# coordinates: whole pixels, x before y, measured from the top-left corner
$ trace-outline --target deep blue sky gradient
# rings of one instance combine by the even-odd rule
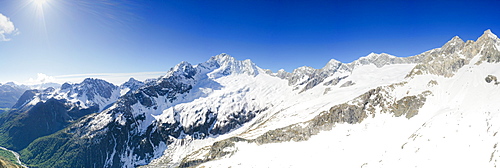
[[[431,49],[440,47],[454,36],[458,35],[465,40],[476,40],[486,29],[490,29],[495,33],[500,33],[500,1],[304,1],[290,1],[272,0],[250,1],[245,0],[217,1],[195,0],[182,1],[150,0],[137,1],[101,0],[75,0],[71,1],[59,0],[49,0],[43,5],[44,14],[42,19],[29,0],[19,0],[27,2],[23,3],[15,1],[0,1],[0,13],[10,18],[21,33],[7,42],[0,42],[0,82],[12,80],[22,81],[39,73],[44,73],[52,76],[89,73],[124,73],[158,71],[165,71],[181,61],[186,61],[195,64],[206,61],[211,56],[226,52],[240,60],[251,59],[260,67],[275,71],[284,68],[287,72],[303,65],[321,69],[331,58],[346,63],[351,62],[372,52],[390,54],[403,57],[415,55]]]

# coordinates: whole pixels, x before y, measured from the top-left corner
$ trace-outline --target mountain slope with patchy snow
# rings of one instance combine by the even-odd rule
[[[54,133],[62,129],[86,115],[102,111],[105,107],[114,102],[119,98],[119,87],[100,79],[93,79],[87,78],[82,83],[74,84],[65,83],[61,87],[56,89],[51,87],[43,90],[28,90],[24,92],[10,111],[0,115],[0,144],[14,150],[20,150],[26,147],[30,143],[37,138]]]
[[[275,73],[260,68],[249,60],[240,61],[226,54],[217,55],[202,63],[195,65],[182,61],[161,78],[144,83],[138,83],[136,90],[122,91],[120,99],[101,112],[88,115],[56,133],[36,140],[20,152],[23,161],[31,167],[100,167],[189,167],[193,166],[218,167],[323,167],[327,166],[352,167],[368,166],[377,167],[399,167],[407,165],[427,167],[457,158],[462,159],[449,165],[464,163],[486,166],[494,166],[499,156],[496,145],[498,128],[495,124],[500,107],[495,104],[498,90],[496,76],[500,75],[498,65],[500,54],[498,37],[488,30],[476,41],[463,42],[457,36],[440,48],[434,49],[415,56],[403,58],[384,54],[372,54],[347,64],[332,60],[320,69],[301,67],[291,72],[279,71]],[[458,145],[455,151],[468,150],[477,155],[466,159],[467,153],[449,152],[452,145],[449,140]],[[468,139],[463,138],[476,135],[480,136]],[[431,153],[435,149],[439,152]]]
[[[416,66],[412,71],[400,71],[411,74],[398,83],[379,87],[349,101],[344,105],[336,105],[312,119],[290,125],[248,136],[249,132],[245,132],[209,145],[186,156],[180,166],[226,167],[230,166],[245,167],[413,167],[497,167],[499,159],[498,146],[500,139],[497,134],[500,128],[498,123],[500,111],[497,97],[500,93],[495,76],[500,75],[500,69],[496,59],[499,55],[499,39],[488,30],[478,41],[465,44],[455,37],[442,48],[430,51],[423,55],[424,61]],[[411,73],[420,68],[422,73]],[[332,104],[344,102],[331,100]],[[214,152],[213,149],[218,149],[225,152]],[[372,72],[381,73],[383,68]],[[440,64],[433,64],[437,59]],[[456,48],[451,49],[450,44]]]

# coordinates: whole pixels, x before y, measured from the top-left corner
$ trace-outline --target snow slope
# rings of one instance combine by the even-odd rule
[[[185,62],[179,63],[164,76],[150,81],[131,91],[113,91],[111,95],[122,96],[106,110],[87,116],[48,139],[36,141],[41,144],[62,143],[66,146],[75,143],[86,148],[72,148],[64,152],[78,155],[55,154],[48,156],[33,154],[24,157],[47,158],[41,165],[47,167],[60,167],[51,161],[64,160],[77,167],[92,164],[98,167],[188,167],[192,166],[219,167],[406,167],[421,167],[478,165],[482,167],[495,167],[499,154],[497,148],[498,115],[500,108],[496,103],[499,90],[496,79],[500,74],[500,63],[499,39],[489,31],[485,32],[477,41],[464,42],[456,36],[440,48],[431,50],[415,56],[404,58],[383,54],[372,54],[347,64],[332,60],[320,69],[301,67],[291,72],[279,71],[275,73],[260,68],[249,60],[240,61],[226,54],[217,55],[202,63],[195,65]],[[33,151],[41,150],[34,145]],[[84,153],[93,153],[91,158]]]
[[[484,64],[480,65],[468,65],[463,68],[453,78],[448,78],[432,75],[419,76],[410,80],[397,92],[410,94],[427,90],[431,91],[432,95],[428,97],[427,102],[415,117],[409,119],[382,113],[371,117],[359,124],[338,124],[330,131],[325,131],[313,137],[307,141],[275,143],[260,145],[244,142],[237,143],[236,147],[238,151],[231,157],[202,164],[207,167],[226,167],[230,166],[245,167],[358,167],[483,167],[495,167],[498,163],[498,151],[496,147],[500,139],[496,134],[500,129],[499,124],[500,105],[495,97],[500,94],[499,86],[485,82],[484,78],[488,75],[500,75],[498,64]],[[431,80],[435,80],[438,84],[434,86],[425,85]]]
[[[356,167],[496,167],[499,163],[498,145],[500,138],[497,134],[500,129],[499,119],[500,105],[497,98],[500,93],[500,87],[494,82],[489,83],[484,80],[489,75],[500,76],[499,63],[478,63],[484,56],[479,53],[450,77],[430,74],[416,75],[412,77],[404,78],[409,69],[396,69],[390,70],[390,66],[378,69],[368,66],[358,68],[360,73],[356,75],[356,68],[346,80],[359,76],[353,80],[356,84],[347,88],[334,88],[327,93],[338,95],[330,97],[326,95],[316,99],[310,98],[295,109],[301,112],[291,110],[285,115],[281,115],[277,119],[257,128],[264,131],[282,127],[294,123],[299,123],[301,120],[288,120],[289,116],[302,115],[300,119],[307,121],[314,113],[309,116],[303,114],[309,112],[327,110],[318,107],[324,102],[326,107],[345,102],[355,97],[342,94],[342,89],[346,89],[347,94],[359,95],[371,88],[398,82],[403,82],[388,93],[396,100],[411,95],[415,95],[428,91],[432,93],[426,97],[425,103],[413,118],[397,117],[393,114],[381,112],[378,108],[376,114],[368,117],[359,124],[337,123],[330,131],[322,131],[306,141],[289,141],[278,143],[267,143],[263,144],[241,141],[223,150],[233,153],[200,165],[207,167]],[[247,139],[253,139],[262,134],[251,132],[235,135]],[[317,95],[321,87],[315,87],[308,93]],[[496,38],[487,32],[484,33],[489,37]],[[392,79],[382,79],[388,76],[395,77]],[[359,84],[364,84],[366,88],[360,86],[355,88]],[[375,76],[370,80],[371,75]]]
[[[421,167],[477,165],[484,167],[495,167],[498,156],[496,148],[498,141],[496,134],[498,128],[494,123],[500,107],[495,105],[498,89],[495,82],[487,83],[484,79],[489,75],[498,76],[500,71],[495,60],[498,49],[492,51],[488,46],[498,46],[498,38],[487,31],[475,42],[464,42],[456,36],[440,49],[435,49],[405,60],[399,60],[395,57],[385,54],[371,54],[352,63],[338,66],[331,66],[337,62],[331,61],[322,70],[315,70],[304,66],[291,73],[280,71],[271,75],[287,80],[289,85],[281,87],[292,89],[288,92],[277,92],[265,96],[273,96],[285,93],[285,97],[251,121],[236,130],[223,135],[201,139],[182,138],[169,145],[163,156],[151,162],[151,167],[191,166],[195,165],[209,167],[322,167],[326,166],[351,167]],[[323,130],[306,140],[293,141],[256,143],[256,140],[269,133],[291,125],[308,127],[308,123],[335,106],[344,103],[355,105],[359,96],[381,86],[387,92],[382,92],[382,96],[388,105],[379,105],[361,123],[337,123],[329,130]],[[425,102],[415,116],[397,117],[394,109],[408,98],[424,94]],[[325,78],[316,78],[327,69],[340,66]],[[375,94],[368,99],[378,101]],[[312,88],[306,86],[316,79]],[[234,140],[235,136],[245,140]],[[219,148],[222,143],[228,147]]]
[[[176,166],[187,155],[211,143],[225,139],[229,137],[236,136],[247,138],[253,138],[270,130],[286,126],[292,124],[309,120],[317,115],[322,111],[326,110],[335,105],[351,99],[367,91],[373,87],[387,85],[404,79],[406,72],[410,71],[415,64],[400,64],[396,65],[391,65],[378,68],[374,65],[361,66],[351,72],[335,75],[330,78],[349,75],[343,81],[352,81],[357,84],[348,87],[332,86],[326,86],[320,85],[310,90],[301,93],[297,90],[294,91],[292,86],[287,85],[287,81],[264,74],[259,75],[254,79],[242,76],[246,81],[234,76],[230,76],[219,80],[223,86],[231,86],[234,88],[246,88],[245,98],[258,101],[264,107],[270,107],[254,119],[250,121],[240,128],[226,134],[218,136],[213,136],[206,139],[190,139],[189,137],[181,139],[170,145],[165,152],[164,156],[152,162],[153,167],[161,165],[163,160],[171,160],[169,166]],[[207,98],[176,106],[175,108],[190,107],[200,106],[205,108],[215,105],[218,107],[225,108],[231,111],[231,102],[224,102],[227,96],[213,94]],[[373,75],[374,70],[387,74],[387,77],[378,78]],[[242,100],[231,98],[230,101],[240,102]],[[224,101],[214,101],[209,99],[221,99]],[[230,94],[238,97],[239,95]],[[247,99],[246,102],[252,102]]]

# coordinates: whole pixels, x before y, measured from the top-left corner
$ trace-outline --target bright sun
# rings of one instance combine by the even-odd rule
[[[33,1],[35,4],[40,6],[47,2],[47,0],[33,0]]]

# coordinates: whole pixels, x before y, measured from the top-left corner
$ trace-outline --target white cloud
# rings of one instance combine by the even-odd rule
[[[52,76],[48,76],[48,75],[42,73],[38,73],[36,79],[30,78],[28,81],[29,84],[36,84],[49,83],[56,82],[56,78]]]
[[[0,13],[0,41],[10,41],[10,39],[5,36],[8,35],[16,35],[20,32],[14,26],[14,25],[10,20],[10,18],[9,18],[4,15]]]

